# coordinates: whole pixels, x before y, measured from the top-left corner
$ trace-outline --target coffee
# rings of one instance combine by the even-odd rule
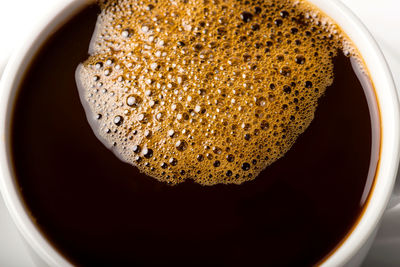
[[[138,168],[123,162],[98,140],[87,120],[75,82],[75,68],[88,58],[87,50],[100,9],[92,5],[79,13],[48,39],[33,60],[21,84],[15,105],[12,123],[12,157],[16,178],[21,190],[21,194],[35,223],[53,245],[74,264],[82,266],[163,264],[266,265],[311,265],[320,261],[339,244],[352,229],[363,210],[370,190],[378,159],[379,123],[374,96],[368,78],[356,63],[339,51],[333,62],[333,82],[319,99],[314,118],[307,129],[300,135],[284,156],[260,172],[255,179],[238,185],[230,184],[202,185],[190,179],[174,186],[156,180],[140,172]]]
[[[292,1],[272,0],[265,3],[233,1],[214,2],[204,1],[185,1],[177,4],[168,0],[161,0],[156,3],[124,1],[107,1],[102,7],[90,48],[90,58],[77,69],[77,81],[82,101],[89,121],[97,137],[122,160],[138,167],[140,171],[161,181],[176,184],[191,179],[203,185],[241,183],[255,178],[261,171],[284,155],[294,143],[299,135],[305,131],[313,119],[318,100],[334,79],[332,59],[340,48],[351,54],[349,43],[324,16],[318,16],[315,9],[305,3],[296,3]],[[314,15],[312,20],[305,18],[305,13]]]

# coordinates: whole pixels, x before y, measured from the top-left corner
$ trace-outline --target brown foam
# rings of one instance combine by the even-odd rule
[[[190,178],[203,185],[212,185],[220,183],[240,183],[253,179],[266,167],[284,155],[313,120],[318,100],[333,80],[333,68],[332,59],[339,49],[344,49],[347,42],[330,20],[325,18],[306,2],[279,0],[258,2],[191,0],[174,1],[160,0],[156,2],[120,0],[104,2],[90,50],[91,57],[77,69],[77,80],[81,97],[89,120],[97,137],[121,159],[137,167],[148,175],[171,184],[176,184]]]

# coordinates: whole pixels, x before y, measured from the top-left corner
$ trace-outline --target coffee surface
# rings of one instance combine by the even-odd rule
[[[314,8],[300,1],[272,0],[262,2],[229,0],[219,1],[190,0],[184,1],[159,0],[151,1],[113,0],[103,5],[90,48],[90,58],[77,69],[77,80],[81,97],[89,121],[97,137],[121,159],[137,167],[146,174],[164,182],[175,184],[191,179],[204,185],[223,183],[239,184],[255,178],[265,168],[281,157],[291,148],[298,136],[306,130],[314,117],[318,99],[334,79],[332,60],[339,49],[344,49],[344,39],[340,31],[334,30],[336,26]]]
[[[260,173],[256,179],[239,185],[219,184],[205,187],[191,180],[172,186],[149,177],[131,165],[124,163],[99,141],[88,122],[78,94],[75,81],[76,66],[88,58],[87,51],[99,11],[98,7],[92,6],[79,13],[49,39],[35,57],[22,82],[14,108],[11,149],[15,174],[28,210],[37,226],[57,249],[69,260],[79,266],[114,266],[162,264],[186,265],[284,265],[309,266],[318,262],[337,246],[354,225],[364,206],[363,193],[368,192],[367,179],[369,167],[375,170],[377,162],[371,159],[371,140],[379,140],[379,133],[371,131],[380,123],[371,119],[366,96],[349,59],[339,52],[333,62],[334,81],[319,100],[315,116],[307,130],[299,136],[292,148],[280,159]]]

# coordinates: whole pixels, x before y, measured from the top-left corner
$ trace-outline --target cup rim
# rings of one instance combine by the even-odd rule
[[[398,166],[400,150],[400,117],[400,107],[397,93],[390,70],[382,53],[377,43],[363,24],[345,5],[338,0],[327,1],[321,0],[308,0],[335,21],[354,43],[360,52],[370,73],[370,77],[374,84],[377,101],[380,108],[381,150],[378,168],[373,187],[370,192],[369,200],[353,229],[334,251],[320,263],[324,266],[336,266],[345,264],[359,251],[373,233],[377,226],[388,202],[394,185]],[[22,198],[19,193],[14,177],[8,142],[11,136],[9,129],[14,102],[21,80],[29,66],[33,57],[50,35],[77,12],[93,2],[93,0],[72,0],[72,3],[62,3],[57,7],[57,11],[49,15],[25,40],[11,57],[4,71],[0,84],[0,128],[2,140],[0,144],[0,166],[2,174],[0,178],[0,189],[8,209],[17,227],[25,239],[38,255],[50,266],[73,266],[47,239],[32,221]]]

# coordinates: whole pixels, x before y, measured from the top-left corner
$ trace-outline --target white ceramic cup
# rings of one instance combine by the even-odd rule
[[[378,170],[368,203],[361,217],[343,242],[322,262],[322,266],[356,266],[360,265],[372,243],[381,219],[391,195],[397,173],[400,149],[400,136],[399,105],[397,93],[389,70],[383,55],[378,46],[368,31],[352,12],[337,0],[309,0],[335,21],[350,38],[358,49],[364,61],[374,85],[381,116],[381,150]],[[80,10],[92,2],[92,0],[73,0],[69,5],[62,4],[40,25],[30,34],[28,41],[24,43],[11,58],[4,72],[0,85],[0,131],[1,135],[0,152],[0,166],[2,174],[0,178],[0,189],[8,209],[15,223],[28,245],[40,259],[40,266],[72,266],[47,240],[32,221],[24,205],[13,176],[10,157],[10,131],[11,115],[16,94],[22,78],[32,59],[47,37]]]

